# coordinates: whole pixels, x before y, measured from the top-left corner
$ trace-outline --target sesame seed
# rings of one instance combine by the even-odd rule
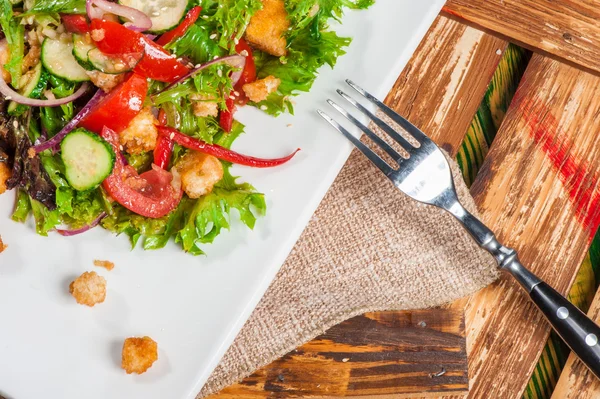
[[[229,99],[234,100],[235,100],[235,96],[231,95],[230,94]]]
[[[216,55],[212,58],[215,59],[220,58],[218,57],[220,56]]]
[[[217,75],[220,77],[222,77],[222,71],[220,68],[217,72]]]
[[[14,120],[13,123],[14,128],[18,128],[19,124],[18,121]]]
[[[208,37],[212,40],[214,40],[217,36],[217,34],[215,33],[212,34]]]
[[[240,39],[236,38],[235,37],[234,42],[236,45],[239,44],[239,40]]]
[[[238,91],[234,91],[234,95],[237,96],[241,95],[240,94]]]
[[[124,149],[123,145],[119,145],[120,152],[121,151],[125,150]]]
[[[165,6],[166,7],[162,7],[161,10],[161,11],[165,11],[169,8]]]
[[[152,12],[152,16],[160,16],[160,12],[156,11],[154,12]]]
[[[209,19],[209,16],[207,15],[203,15],[202,18],[205,19]]]
[[[240,52],[240,56],[241,55],[245,57],[247,57],[249,55],[247,50],[244,50]]]
[[[171,140],[175,139],[174,138],[174,133],[171,133],[169,137],[170,137]]]
[[[195,68],[199,68],[202,64],[197,64],[196,63]]]
[[[262,109],[263,111],[268,109],[269,108],[265,105],[261,105],[260,107],[261,111]]]
[[[12,99],[12,97],[10,96],[6,96],[5,99],[8,100]]]

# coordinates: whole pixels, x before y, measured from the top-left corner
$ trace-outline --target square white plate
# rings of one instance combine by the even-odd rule
[[[346,12],[343,26],[335,28],[340,34],[354,38],[347,54],[340,58],[335,70],[325,67],[311,92],[296,98],[295,116],[287,115],[274,119],[252,109],[243,109],[238,116],[247,126],[247,131],[233,147],[241,152],[264,157],[281,156],[298,147],[303,149],[290,164],[272,169],[235,168],[234,172],[266,194],[269,208],[267,216],[259,220],[253,232],[236,222],[211,245],[205,247],[208,257],[195,257],[185,254],[174,243],[159,251],[130,250],[127,238],[113,236],[99,228],[77,237],[65,238],[51,233],[49,237],[37,237],[32,226],[14,223],[9,218],[15,200],[12,193],[0,196],[0,234],[9,247],[0,257],[0,393],[12,399],[58,398],[63,399],[142,398],[146,399],[191,398],[195,396],[262,296],[348,156],[351,146],[316,114],[315,107],[328,108],[325,99],[335,95],[334,88],[344,86],[343,79],[350,78],[381,98],[385,95],[443,5],[444,0],[378,0],[369,11]],[[159,343],[159,361],[144,375],[127,375],[120,367],[120,352],[124,337],[149,335]],[[68,292],[68,283],[87,270],[93,270],[106,277],[108,284],[107,300],[93,308],[77,305]],[[117,266],[111,272],[92,266],[93,259],[112,260]]]

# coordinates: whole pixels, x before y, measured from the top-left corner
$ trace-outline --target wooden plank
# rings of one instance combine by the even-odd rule
[[[217,395],[218,399],[283,397],[300,394],[305,397],[344,396],[351,394],[356,396],[371,395],[393,395],[397,397],[407,397],[426,390],[434,392],[466,392],[468,388],[468,379],[466,371],[467,362],[463,311],[450,312],[437,309],[433,310],[371,313],[356,317],[332,328],[325,334],[302,346],[247,378],[239,384],[226,388]]]
[[[460,145],[508,43],[444,17],[438,17],[423,40],[385,101],[427,132],[454,156]],[[246,398],[303,396],[320,392],[325,396],[340,395],[352,396],[368,390],[362,385],[351,383],[349,371],[360,364],[349,361],[343,368],[344,372],[330,373],[331,368],[338,370],[339,364],[332,358],[322,357],[315,361],[313,347],[328,353],[339,353],[351,349],[354,353],[361,354],[363,361],[381,365],[373,368],[367,382],[374,387],[392,382],[394,386],[386,389],[394,392],[394,397],[408,390],[411,394],[428,389],[435,395],[449,390],[447,386],[430,385],[433,381],[420,379],[418,383],[427,383],[419,388],[415,386],[416,380],[404,387],[399,383],[408,381],[404,378],[391,379],[384,363],[398,354],[396,349],[383,346],[376,346],[350,344],[338,341],[338,335],[326,335],[308,344],[309,352],[294,352],[256,372],[252,377],[211,397],[213,399],[223,399],[234,392],[239,399],[242,391]],[[368,326],[360,317],[343,324],[357,337],[369,337]],[[380,331],[388,341],[401,340],[408,346],[410,342],[402,329],[389,328]],[[282,392],[276,392],[271,388],[281,385],[280,374],[288,383]],[[466,385],[454,384],[452,393],[459,394],[464,392]],[[414,315],[437,315],[439,311],[419,311]],[[463,312],[462,308],[450,312],[454,321]],[[382,316],[375,314],[368,317],[376,320]],[[374,394],[383,395],[383,390],[376,389]],[[405,317],[406,312],[400,312],[396,317]]]
[[[594,376],[578,358],[571,352],[560,376],[551,399],[594,399],[600,397],[600,379]],[[596,294],[588,312],[589,316],[598,323],[600,323],[600,290]]]
[[[568,291],[585,256],[589,244],[598,226],[600,214],[598,182],[600,143],[597,127],[600,120],[600,79],[596,76],[539,55],[534,55],[495,141],[471,190],[482,213],[483,220],[493,229],[504,243],[518,250],[523,263],[563,294]],[[470,297],[466,309],[469,361],[469,374],[472,384],[469,396],[474,398],[487,397],[520,398],[549,334],[549,327],[535,307],[512,279],[507,277]]]
[[[534,49],[543,51],[596,72],[600,72],[600,8],[597,1],[591,0],[464,0],[448,0],[444,8],[447,13],[468,21],[479,27],[498,33],[506,38]]]

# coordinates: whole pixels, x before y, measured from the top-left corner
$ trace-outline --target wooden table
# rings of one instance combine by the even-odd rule
[[[600,8],[594,0],[449,0],[385,101],[427,133],[458,159],[484,220],[505,243],[517,249],[524,263],[563,294],[570,293],[572,302],[586,309],[596,289],[593,267],[599,264],[594,239],[600,220],[600,133]],[[441,309],[407,312],[384,312],[369,314],[349,320],[237,384],[216,395],[212,399],[275,397],[409,397],[466,395],[473,398],[565,397],[576,398],[600,398],[600,383],[571,355],[561,373],[565,348],[551,335],[549,326],[512,279],[503,278],[491,286]],[[600,320],[600,293],[591,303],[590,315]],[[532,50],[533,56],[514,46],[511,42]]]

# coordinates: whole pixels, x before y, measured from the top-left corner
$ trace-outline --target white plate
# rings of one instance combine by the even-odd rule
[[[237,222],[212,245],[206,246],[207,257],[194,257],[184,254],[174,243],[159,251],[130,250],[127,237],[115,237],[99,228],[77,237],[66,238],[53,234],[48,237],[36,236],[31,225],[22,225],[8,220],[14,201],[13,193],[0,196],[0,234],[9,247],[0,257],[0,394],[16,399],[56,398],[69,399],[142,398],[146,399],[193,398],[197,393],[267,288],[349,154],[350,145],[314,113],[315,107],[326,107],[325,98],[335,95],[334,88],[344,86],[343,79],[349,77],[381,98],[386,94],[443,4],[444,0],[380,0],[366,12],[347,12],[343,26],[337,29],[341,34],[354,37],[353,42],[334,70],[324,68],[312,91],[296,99],[295,115],[272,119],[250,108],[238,113],[248,130],[235,145],[235,150],[259,156],[279,156],[299,147],[303,148],[293,161],[282,167],[266,170],[238,168],[234,171],[267,195],[268,215],[259,220],[253,232]],[[147,334],[159,343],[159,361],[144,375],[127,375],[120,367],[120,351],[124,337]],[[108,286],[107,301],[93,308],[77,305],[68,292],[68,283],[85,270],[94,270],[107,278]],[[116,268],[109,272],[91,265],[94,258],[115,261]]]

